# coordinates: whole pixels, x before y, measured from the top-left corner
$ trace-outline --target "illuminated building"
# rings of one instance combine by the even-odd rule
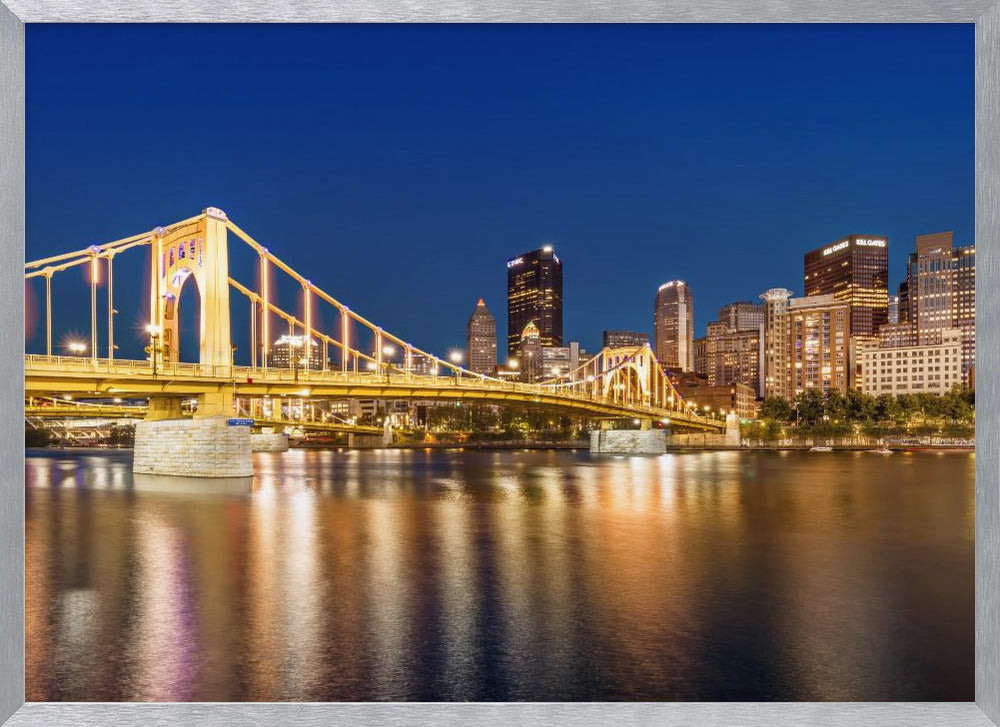
[[[297,367],[302,370],[323,370],[323,365],[322,351],[319,342],[314,339],[310,339],[311,346],[307,362],[305,349],[306,336],[283,335],[272,345],[269,355],[269,366],[276,368],[292,369]]]
[[[712,385],[704,378],[693,375],[675,373],[670,376],[672,383],[686,403],[700,414],[722,417],[731,412],[735,412],[740,419],[756,419],[758,407],[754,389],[742,383],[736,383],[724,386]]]
[[[468,320],[466,341],[467,363],[468,369],[473,372],[492,376],[496,373],[497,359],[496,323],[481,297],[474,311]]]
[[[578,342],[572,341],[566,346],[552,347],[541,347],[541,379],[553,379],[559,377],[564,377],[568,379],[575,379],[580,372],[576,370],[588,359],[585,351],[581,349]]]
[[[708,324],[703,346],[703,363],[699,363],[711,386],[725,386],[739,382],[750,387],[756,395],[761,394],[761,331],[764,325],[765,305],[747,302],[737,302],[722,307],[719,312],[719,320]]]
[[[900,294],[890,294],[888,297],[888,324],[898,324],[900,321],[900,311],[899,307],[900,303]]]
[[[707,378],[707,337],[703,336],[694,340],[694,370],[696,374]]]
[[[748,301],[740,301],[724,305],[719,311],[718,322],[724,324],[728,330],[744,331],[749,330],[758,330],[764,324],[765,310],[765,305]]]
[[[938,340],[915,345],[868,349],[862,353],[862,390],[871,395],[890,394],[894,395],[928,393],[941,395],[966,382],[962,369],[962,353],[963,335],[961,329],[939,329],[926,338]]]
[[[694,371],[694,346],[693,299],[689,286],[683,281],[676,280],[664,283],[659,287],[654,304],[654,353],[659,363],[666,369],[678,369],[682,371]]]
[[[863,235],[849,235],[804,255],[804,292],[807,297],[832,294],[837,301],[847,303],[850,308],[850,336],[875,336],[880,326],[888,323],[888,242],[886,237]]]
[[[603,333],[603,348],[631,348],[640,347],[649,344],[649,334],[641,332],[618,330],[605,330]]]
[[[967,375],[975,360],[975,245],[954,248],[952,231],[916,236],[916,251],[910,254],[907,279],[909,322],[913,326],[918,345],[932,343],[938,339],[941,330],[954,328],[962,331],[963,373]]]
[[[561,346],[563,337],[562,322],[562,263],[550,245],[519,256],[507,261],[508,358],[519,357],[522,333],[529,323],[534,323],[538,331],[540,344],[544,346]]]
[[[846,392],[851,378],[850,369],[850,305],[845,301],[837,301],[833,294],[802,297],[790,300],[785,314],[788,320],[787,328],[789,373],[791,377],[787,392],[793,397],[809,389],[814,389],[824,392],[833,389]]]
[[[910,320],[910,309],[909,286],[908,280],[903,280],[898,287],[898,323],[908,323]]]
[[[519,368],[521,380],[530,383],[543,378],[543,348],[538,327],[530,320],[522,330],[518,347],[521,355]]]
[[[790,379],[788,351],[788,320],[787,311],[793,291],[783,288],[771,288],[759,296],[764,300],[765,315],[764,319],[761,362],[762,396],[792,399],[789,389]]]

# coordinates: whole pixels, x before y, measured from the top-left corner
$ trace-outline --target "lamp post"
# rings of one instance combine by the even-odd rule
[[[449,361],[457,366],[460,366],[463,360],[463,355],[461,351],[457,350],[452,350],[449,354]],[[455,371],[455,380],[456,386],[461,376],[461,369],[457,368]]]
[[[66,347],[70,354],[75,356],[79,356],[83,354],[87,351],[87,346],[83,342],[72,341],[68,343],[67,342]]]
[[[396,350],[392,345],[387,344],[382,347],[384,369],[387,383],[390,379],[390,368],[392,364],[391,358],[395,354]]]
[[[161,328],[154,324],[148,324],[146,329],[150,336],[150,345],[145,350],[149,353],[151,357],[153,375],[157,376],[157,360],[160,348],[159,343],[161,332]]]

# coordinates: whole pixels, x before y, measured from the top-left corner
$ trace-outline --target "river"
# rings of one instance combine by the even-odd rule
[[[974,455],[921,453],[696,452],[650,457],[599,457],[572,451],[295,451],[256,455],[253,482],[132,478],[128,451],[27,451],[26,456],[26,700],[186,701],[705,700],[970,701],[974,699]]]

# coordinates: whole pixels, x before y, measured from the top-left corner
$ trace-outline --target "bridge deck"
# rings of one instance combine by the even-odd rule
[[[724,431],[725,423],[686,412],[620,401],[594,394],[560,388],[474,376],[443,376],[421,375],[399,370],[375,372],[293,370],[239,366],[209,366],[198,364],[168,362],[159,366],[154,375],[150,361],[34,355],[25,356],[25,391],[27,395],[61,393],[81,393],[106,396],[195,396],[231,388],[237,397],[284,396],[338,399],[392,399],[466,401],[499,404],[524,404],[597,419],[632,418],[668,420],[672,428]]]

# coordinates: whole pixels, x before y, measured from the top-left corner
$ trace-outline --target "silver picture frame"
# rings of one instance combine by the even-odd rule
[[[334,5],[317,0],[60,0],[0,0],[0,251],[11,264],[0,267],[0,308],[5,314],[0,330],[0,446],[4,471],[0,501],[0,723],[14,727],[32,726],[209,724],[221,726],[255,724],[316,726],[330,724],[394,725],[512,723],[527,725],[681,724],[766,726],[817,725],[836,727],[851,725],[966,727],[1000,726],[1000,483],[998,465],[1000,418],[996,356],[1000,350],[1000,265],[995,257],[1000,235],[1000,0],[845,0],[794,0],[788,3],[753,0],[482,0],[358,0]],[[979,393],[976,471],[976,672],[975,703],[588,703],[340,704],[193,703],[189,704],[25,703],[24,486],[22,423],[15,415],[23,404],[23,336],[18,321],[24,305],[20,282],[13,277],[25,255],[25,23],[66,22],[281,22],[920,22],[975,23],[976,127],[976,242],[979,249],[978,366]]]

